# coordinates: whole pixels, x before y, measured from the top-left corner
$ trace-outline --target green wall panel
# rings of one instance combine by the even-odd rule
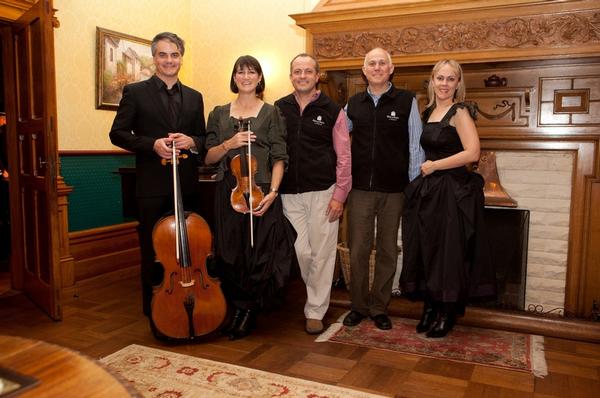
[[[111,225],[122,223],[131,219],[123,217],[121,185],[121,178],[117,171],[122,167],[135,167],[135,155],[104,155],[84,154],[82,155],[60,155],[61,173],[67,185],[72,186],[74,191],[69,195],[69,231],[71,232]]]

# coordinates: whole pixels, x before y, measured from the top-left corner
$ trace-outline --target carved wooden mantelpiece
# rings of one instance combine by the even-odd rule
[[[351,18],[338,7],[337,11],[316,11],[312,13],[292,15],[298,25],[304,27],[309,34],[308,47],[320,61],[324,70],[360,66],[366,52],[375,47],[382,47],[389,50],[397,64],[408,65],[420,65],[433,63],[441,58],[450,57],[463,62],[471,62],[587,56],[597,55],[600,51],[600,4],[596,1],[551,1],[494,2],[488,1],[457,2],[451,6],[447,1],[413,2],[402,1],[397,4],[375,5],[370,2],[368,9],[353,9]],[[328,9],[324,3],[319,9]]]

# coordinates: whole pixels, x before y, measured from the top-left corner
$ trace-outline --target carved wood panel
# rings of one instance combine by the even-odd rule
[[[540,126],[600,126],[600,75],[593,75],[589,76],[569,76],[548,78],[540,77],[540,97],[539,106],[540,110],[538,122]]]
[[[417,23],[396,28],[369,29],[368,31],[354,31],[319,33],[314,35],[313,40],[314,52],[317,57],[326,59],[363,57],[370,50],[375,47],[382,47],[388,49],[392,55],[485,51],[501,49],[561,48],[577,45],[600,45],[600,14],[594,10],[590,11],[575,12],[558,15],[547,14],[522,17],[488,18],[478,20],[431,24],[419,24],[423,19],[414,18]]]
[[[468,91],[466,100],[473,103],[477,111],[477,123],[478,127],[529,127],[530,95],[532,88],[488,88],[486,89],[472,89]]]

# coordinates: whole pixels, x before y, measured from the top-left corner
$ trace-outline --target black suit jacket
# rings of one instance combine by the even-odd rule
[[[159,92],[160,88],[152,78],[144,81],[131,84],[124,87],[122,97],[109,136],[113,144],[136,154],[136,195],[140,197],[159,196],[172,194],[173,190],[172,179],[172,170],[170,163],[166,166],[161,165],[161,158],[154,152],[153,147],[155,140],[159,138],[167,137],[169,132],[179,132],[194,138],[198,155],[187,151],[188,159],[180,159],[179,174],[183,194],[195,194],[197,189],[198,175],[198,166],[204,157],[205,125],[203,101],[202,95],[196,90],[181,84],[182,102],[178,123],[175,129],[171,126],[168,110],[161,100]]]

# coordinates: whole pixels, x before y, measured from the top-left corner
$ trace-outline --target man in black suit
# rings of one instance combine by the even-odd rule
[[[164,32],[155,36],[151,45],[151,49],[156,72],[150,79],[124,86],[123,95],[109,135],[112,143],[124,149],[134,152],[136,156],[136,190],[139,224],[138,230],[141,253],[141,273],[143,297],[143,310],[146,315],[150,315],[152,292],[152,287],[162,280],[162,267],[156,263],[152,240],[152,234],[155,223],[168,212],[173,210],[173,184],[170,164],[164,166],[160,160],[171,158],[173,144],[179,154],[188,154],[186,158],[180,156],[179,171],[184,207],[191,210],[196,210],[200,204],[197,197],[198,183],[198,166],[204,155],[205,123],[202,94],[182,84],[178,79],[184,53],[184,41],[174,33]]]

